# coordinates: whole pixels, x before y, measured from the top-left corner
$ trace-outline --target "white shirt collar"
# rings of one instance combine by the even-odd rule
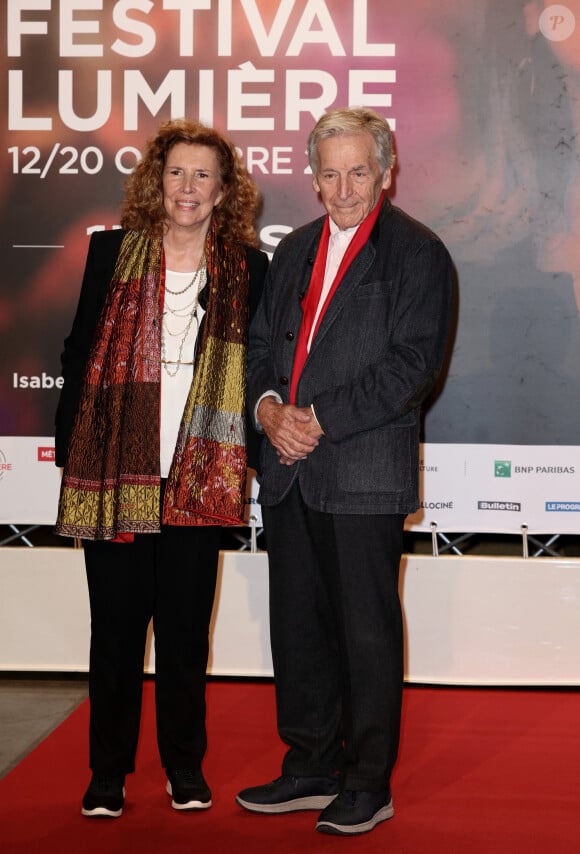
[[[343,230],[340,230],[336,223],[335,223],[331,217],[329,217],[329,222],[331,238],[332,237],[341,232],[345,235],[350,239],[354,234],[358,228],[358,225],[353,227],[348,228]]]

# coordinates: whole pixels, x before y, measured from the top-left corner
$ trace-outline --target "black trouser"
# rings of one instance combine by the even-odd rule
[[[209,625],[215,592],[220,534],[219,527],[163,527],[161,533],[136,535],[134,543],[83,542],[91,611],[91,638],[89,684],[90,706],[90,768],[97,773],[127,773],[134,770],[140,722],[144,657],[148,626],[152,618],[155,640],[155,684],[157,737],[162,766],[176,769],[199,768],[207,743],[205,724],[205,693]]]
[[[304,503],[296,485],[281,504],[262,508],[269,555],[271,640],[275,677],[279,735],[289,747],[283,762],[283,773],[296,776],[325,775],[340,769],[344,789],[375,791],[387,788],[398,751],[403,681],[403,632],[398,586],[404,515],[335,515],[310,510]]]

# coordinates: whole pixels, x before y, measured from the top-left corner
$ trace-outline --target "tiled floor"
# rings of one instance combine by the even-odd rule
[[[88,695],[87,676],[75,674],[73,678],[21,677],[0,674],[0,778],[4,776],[13,768],[75,709]]]

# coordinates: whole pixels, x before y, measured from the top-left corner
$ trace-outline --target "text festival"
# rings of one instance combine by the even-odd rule
[[[394,127],[393,117],[386,114],[393,101],[388,87],[396,81],[396,72],[381,62],[369,69],[368,57],[395,57],[395,44],[369,41],[369,9],[381,10],[383,0],[350,0],[337,4],[327,0],[185,0],[116,0],[8,0],[7,34],[8,76],[8,130],[13,131],[53,131],[53,117],[28,104],[28,91],[36,82],[10,58],[19,58],[40,46],[40,40],[49,40],[67,66],[57,70],[57,111],[63,126],[77,132],[91,132],[103,127],[112,117],[113,104],[122,103],[123,131],[139,130],[140,109],[154,116],[167,104],[171,117],[195,114],[202,122],[213,124],[215,104],[227,104],[226,125],[227,131],[301,131],[301,115],[316,119],[329,107],[347,104],[366,105],[384,113]],[[144,73],[138,61],[155,53],[161,31],[166,36],[169,27],[178,50],[164,53],[168,61],[199,57],[200,48],[217,61],[202,68],[194,61],[181,68],[166,68],[164,78]],[[305,48],[315,46],[322,68],[283,67],[280,57],[301,57]],[[107,63],[135,68],[122,67],[121,83],[117,81]],[[334,71],[345,70],[345,77],[331,73],[332,61],[347,57]],[[219,58],[234,57],[244,51],[233,68]],[[241,27],[249,33],[242,46],[236,39]],[[94,89],[87,91],[86,70],[93,74]],[[262,67],[266,57],[275,57],[270,67]],[[82,85],[78,82],[80,62],[83,66]],[[283,102],[280,119],[274,114]],[[361,57],[361,67],[357,69],[355,59]]]

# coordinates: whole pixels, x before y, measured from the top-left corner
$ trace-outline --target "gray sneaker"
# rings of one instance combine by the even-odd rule
[[[370,831],[379,823],[389,819],[394,815],[394,809],[390,791],[369,792],[345,790],[338,795],[329,806],[324,809],[317,822],[316,829],[323,833],[339,835],[352,835],[365,833]]]
[[[245,809],[256,813],[273,814],[278,814],[304,810],[318,810],[323,809],[331,803],[338,793],[339,789],[339,778],[335,775],[319,777],[296,777],[283,775],[272,782],[264,785],[244,789],[236,796],[236,802]]]

